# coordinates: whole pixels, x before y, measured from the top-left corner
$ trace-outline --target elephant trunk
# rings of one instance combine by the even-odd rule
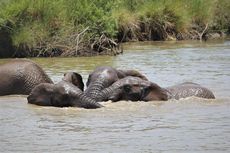
[[[99,93],[95,99],[95,100],[99,102],[100,101],[107,101],[112,93],[114,92],[114,87],[112,86],[109,87],[104,89]]]
[[[59,86],[64,87],[65,91],[70,98],[71,106],[87,108],[88,109],[93,109],[103,107],[102,105],[98,103],[93,99],[89,97],[78,88],[71,83],[70,83],[66,81],[62,81],[58,83]]]
[[[122,85],[119,81],[118,81],[114,83],[110,86],[104,89],[100,92],[98,94],[95,100],[98,101],[105,101],[110,100],[112,99],[108,99],[114,96],[116,97],[120,95],[121,93],[120,94],[119,90]]]
[[[72,105],[78,107],[82,107],[88,109],[94,109],[103,107],[104,106],[98,103],[93,99],[89,97],[87,97],[84,93],[80,93],[79,98],[80,99],[74,100],[73,99]]]
[[[86,96],[87,96],[95,100],[99,97],[100,97],[100,92],[105,88],[106,80],[102,78],[98,78],[98,79],[89,85],[85,92]]]

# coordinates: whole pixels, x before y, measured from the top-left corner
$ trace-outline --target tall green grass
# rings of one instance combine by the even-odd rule
[[[230,5],[229,0],[109,0],[111,1],[103,0],[2,0],[0,3],[0,30],[6,30],[12,40],[12,44],[17,52],[29,51],[27,56],[52,56],[52,52],[58,51],[58,54],[67,55],[78,55],[79,51],[93,51],[100,52],[104,49],[109,49],[113,47],[113,40],[118,42],[122,41],[139,40],[165,40],[173,38],[177,39],[178,34],[184,33],[188,33],[192,31],[202,32],[205,26],[208,25],[208,30],[225,30],[230,29]]]
[[[206,26],[209,31],[213,29],[220,30],[229,28],[230,4],[228,0],[144,0],[133,0],[124,2],[125,9],[130,12],[125,14],[121,14],[116,18],[123,18],[121,26],[118,28],[124,29],[126,26],[126,33],[133,33],[130,35],[135,35],[135,33],[143,34],[139,36],[139,40],[166,40],[173,37],[177,39],[177,35],[183,33],[187,33],[193,35],[197,33],[202,33]],[[135,25],[140,25],[136,29],[132,27],[133,20],[130,14],[136,18]],[[131,6],[127,7],[127,3],[128,5],[135,4],[135,6]],[[118,9],[117,12],[121,12]],[[198,38],[197,36],[193,38]],[[120,9],[123,10],[124,8]],[[129,40],[130,38],[126,39]]]

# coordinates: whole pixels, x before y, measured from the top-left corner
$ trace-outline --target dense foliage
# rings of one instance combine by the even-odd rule
[[[4,41],[5,45],[12,46],[7,49],[14,49],[14,56],[57,56],[61,55],[66,56],[94,55],[104,53],[106,54],[111,53],[117,54],[117,43],[124,41],[137,40],[160,40],[183,39],[202,39],[204,35],[211,31],[227,31],[230,27],[230,5],[229,0],[108,0],[18,0],[0,0],[0,45]],[[7,48],[2,47],[2,51]]]

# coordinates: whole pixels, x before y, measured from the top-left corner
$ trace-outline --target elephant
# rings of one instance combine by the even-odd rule
[[[185,82],[180,84],[168,87],[166,89],[168,92],[168,98],[171,99],[175,99],[179,100],[180,98],[184,98],[193,96],[202,98],[211,99],[215,99],[215,97],[213,93],[208,89],[204,87],[199,84],[198,84],[191,82]]]
[[[93,109],[103,107],[103,106],[84,94],[82,90],[78,88],[78,84],[73,84],[77,80],[69,79],[72,78],[78,78],[75,76],[81,76],[77,73],[67,73],[62,80],[56,84],[46,83],[42,83],[38,85],[33,89],[28,97],[27,96],[28,103],[43,106],[67,107],[71,106],[72,107],[80,107],[88,109]]]
[[[161,87],[154,83],[152,84],[151,82],[151,86],[145,86],[144,88],[139,85],[138,89],[137,87],[134,88],[131,84],[129,87],[130,93],[135,92],[137,92],[137,88],[139,91],[139,93],[142,93],[140,100],[143,101],[165,100],[174,99],[178,100],[182,98],[191,97],[193,97],[191,96],[197,97],[209,99],[215,99],[215,97],[213,93],[208,89],[198,84],[190,82],[186,82],[180,84],[164,88]],[[163,97],[165,98],[160,99],[159,96]]]
[[[118,70],[112,67],[108,66],[103,66],[96,68],[89,76],[87,82],[87,87],[88,87],[85,92],[87,96],[91,97],[91,98],[99,100],[98,95],[100,98],[100,92],[104,89],[108,87],[118,80],[124,78],[128,76],[132,76],[140,78],[147,81],[148,80],[147,77],[146,77],[139,72],[135,70]]]
[[[120,79],[115,82],[110,86],[106,88],[100,92],[98,97],[97,97],[96,101],[106,101],[111,100],[114,102],[121,100],[141,101],[146,96],[147,92],[153,91],[151,97],[152,98],[156,100],[167,100],[167,95],[166,90],[165,90],[154,83],[146,80],[141,79],[140,77],[128,76],[127,77]]]
[[[163,88],[158,85],[157,84],[150,81],[142,80],[141,78],[129,76],[115,82],[110,86],[101,91],[99,95],[96,100],[97,101],[104,101],[111,100],[114,102],[121,100],[142,101],[166,101],[170,99],[174,99],[179,100],[180,98],[184,98],[193,96],[202,98],[213,99],[215,98],[214,94],[208,89],[198,84],[190,82],[187,82],[173,86],[165,88]]]
[[[7,95],[15,94],[24,95],[28,95],[35,86],[41,83],[53,83],[51,79],[49,77],[39,65],[30,60],[26,59],[14,59],[4,64],[0,65],[0,78],[1,76],[0,85],[0,96]]]

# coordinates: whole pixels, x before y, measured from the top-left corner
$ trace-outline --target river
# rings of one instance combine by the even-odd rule
[[[27,104],[26,96],[6,96],[0,97],[0,152],[81,152],[85,153],[90,152],[97,152],[114,153],[120,152],[143,153],[143,152],[166,153],[190,152],[225,153],[230,152],[230,40],[199,43],[195,41],[130,43],[124,44],[124,51],[123,55],[113,56],[84,57],[78,58],[33,58],[32,60],[41,65],[54,81],[57,82],[62,78],[64,72],[75,71],[82,74],[85,82],[86,82],[88,75],[95,67],[102,65],[109,65],[114,67],[124,69],[135,69],[146,75],[150,80],[163,87],[173,85],[187,81],[198,83],[212,90],[216,96],[216,100],[209,100],[191,97],[180,100],[170,100],[166,102],[155,101],[149,102],[133,102],[123,101],[115,103],[108,102],[104,102],[105,107],[94,110],[89,110],[78,108],[65,108],[43,107]],[[0,59],[0,63],[3,63],[10,59]]]

